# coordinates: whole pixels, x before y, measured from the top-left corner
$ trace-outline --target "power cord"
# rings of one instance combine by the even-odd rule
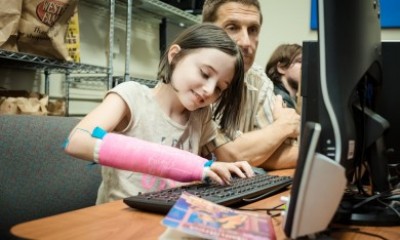
[[[250,211],[266,211],[267,215],[269,215],[271,217],[276,217],[281,215],[281,212],[285,210],[285,208],[280,208],[286,204],[287,203],[282,203],[280,204],[275,206],[271,208],[251,208],[253,209],[241,208],[237,210]],[[278,211],[278,213],[273,213],[271,212],[276,212],[274,211]]]
[[[377,199],[378,202],[384,205],[389,208],[396,214],[399,219],[400,219],[400,212],[393,206],[391,205],[393,204],[388,204],[384,202],[380,199]],[[400,205],[398,201],[393,201],[392,203],[396,204],[397,202],[397,205]]]

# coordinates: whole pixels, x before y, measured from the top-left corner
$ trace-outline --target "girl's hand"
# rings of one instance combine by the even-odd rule
[[[246,161],[241,161],[237,162],[230,163],[226,162],[214,162],[211,166],[211,167],[207,169],[206,174],[205,176],[208,177],[222,185],[227,185],[231,184],[232,174],[232,173],[236,175],[241,178],[251,177],[255,175],[253,170],[249,163]]]

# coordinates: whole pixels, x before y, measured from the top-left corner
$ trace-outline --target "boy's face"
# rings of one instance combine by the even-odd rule
[[[287,81],[289,85],[292,89],[297,91],[298,90],[301,79],[301,62],[302,54],[299,54],[293,61],[289,66],[290,67],[284,68],[279,70],[284,78],[286,78]]]
[[[245,70],[246,71],[251,67],[254,62],[255,57],[259,39],[259,34],[261,26],[260,19],[260,13],[255,6],[250,6],[235,2],[230,2],[224,4],[220,6],[217,13],[218,17],[217,21],[213,23],[223,28],[229,35],[241,48],[244,60]]]

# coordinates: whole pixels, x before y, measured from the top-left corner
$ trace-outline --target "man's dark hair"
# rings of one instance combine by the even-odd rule
[[[232,2],[236,2],[245,5],[254,6],[258,9],[260,16],[260,24],[262,24],[262,20],[263,20],[259,1],[257,0],[205,0],[203,7],[202,14],[203,23],[204,22],[212,22],[212,23],[216,22],[218,18],[217,13],[220,6],[224,4]]]

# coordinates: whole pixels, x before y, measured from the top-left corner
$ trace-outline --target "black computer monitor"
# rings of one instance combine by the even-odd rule
[[[389,121],[390,127],[384,134],[384,138],[386,146],[385,154],[386,154],[389,164],[393,165],[392,181],[394,186],[399,183],[400,173],[398,166],[396,172],[395,166],[400,164],[400,114],[395,110],[395,106],[400,106],[399,90],[400,88],[400,41],[383,41],[382,44],[383,81],[381,89],[381,98],[378,99],[376,106],[376,112]]]
[[[286,236],[295,237],[322,231],[329,222],[376,225],[400,225],[400,216],[390,207],[391,201],[387,197],[392,187],[389,183],[384,134],[389,130],[389,122],[379,114],[380,100],[386,97],[381,92],[384,81],[383,74],[379,2],[378,0],[318,0],[318,42],[303,42],[302,79],[301,94],[303,98],[301,140],[307,132],[307,126],[310,121],[321,125],[321,132],[314,152],[315,156],[322,155],[344,168],[344,176],[338,174],[336,178],[325,178],[321,176],[314,178],[306,178],[307,171],[304,167],[311,161],[316,164],[321,161],[317,158],[305,158],[303,153],[308,151],[309,144],[300,143],[300,152],[284,226]],[[301,219],[306,222],[316,221],[308,217],[303,209],[307,207],[307,202],[298,199],[311,199],[313,195],[317,203],[325,202],[328,210],[336,207],[336,212],[332,214],[328,223],[325,215],[319,224],[319,228],[297,230],[294,224]],[[298,189],[301,185],[313,186],[315,181],[324,182],[327,188],[342,184],[344,178],[347,186],[345,191],[338,193],[344,197],[336,202],[321,194],[312,193],[320,191],[321,187],[309,187],[304,193]],[[325,209],[315,208],[308,210],[322,213]],[[365,185],[372,187],[372,193],[365,190]],[[321,172],[320,168],[315,168],[316,172]]]
[[[284,215],[284,231],[287,236],[293,239],[302,236],[319,232],[327,228],[338,206],[346,186],[345,169],[340,164],[325,156],[315,151],[320,138],[321,129],[321,124],[309,121],[304,123],[300,141],[301,146],[299,154],[299,159],[293,180],[291,191],[290,199]]]

